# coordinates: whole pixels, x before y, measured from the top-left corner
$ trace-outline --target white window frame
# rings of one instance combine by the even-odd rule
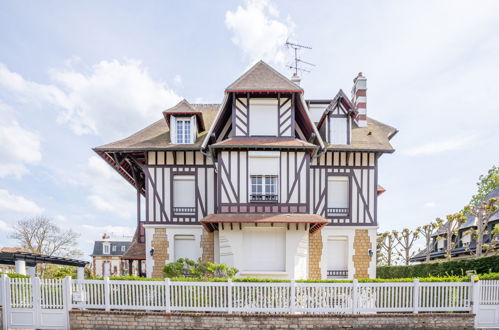
[[[116,245],[112,245],[111,250],[112,248],[112,252],[116,252],[117,248]]]
[[[192,144],[193,142],[193,122],[191,117],[175,117],[175,130],[174,134],[175,144]],[[188,122],[188,130],[186,129],[186,125]]]
[[[110,254],[110,245],[108,244],[103,244],[103,254],[107,254],[106,255]]]
[[[278,175],[250,175],[250,194],[249,198],[251,202],[279,202]],[[254,178],[256,181],[261,178],[260,182],[254,182]],[[255,190],[253,188],[261,188]],[[270,180],[270,183],[267,181]]]
[[[350,215],[351,211],[350,206],[351,208],[351,176],[347,175],[329,175],[327,179],[327,188],[326,186],[328,196],[327,197],[327,208],[326,212],[328,217],[334,217],[338,218],[347,217]],[[346,205],[338,206],[334,205],[334,204],[331,200],[331,196],[329,196],[329,186],[331,183],[331,181],[346,181],[347,185],[347,189],[346,196],[347,201]],[[339,210],[344,209],[346,210]]]
[[[125,252],[126,250],[126,246],[122,245],[124,246],[121,246],[121,252]]]
[[[195,176],[190,174],[175,174],[173,177],[173,196],[174,194],[173,203],[173,214],[179,216],[195,215],[196,209],[196,200],[195,195],[187,197],[192,199],[192,205],[178,205],[176,198],[181,196],[176,192],[175,181],[188,181],[194,185],[194,191],[196,183],[195,180]],[[194,210],[179,210],[179,208],[191,208]],[[187,199],[183,199],[184,202]]]

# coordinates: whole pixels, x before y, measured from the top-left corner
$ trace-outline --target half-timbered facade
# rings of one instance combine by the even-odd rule
[[[238,268],[241,276],[259,276],[280,278],[375,277],[375,248],[378,196],[381,191],[378,182],[378,161],[381,154],[394,152],[389,141],[397,130],[366,116],[366,79],[360,74],[356,77],[350,98],[341,90],[332,99],[306,100],[303,89],[263,62],[258,62],[227,88],[221,104],[191,104],[185,100],[163,112],[163,118],[127,138],[93,149],[135,187],[137,194],[137,225],[136,242],[145,245],[146,271],[148,276],[161,276],[164,264],[182,257],[225,263]]]

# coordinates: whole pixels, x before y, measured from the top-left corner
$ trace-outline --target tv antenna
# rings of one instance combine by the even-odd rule
[[[301,60],[298,55],[298,50],[305,49],[312,49],[312,47],[307,46],[290,42],[287,40],[285,44],[286,47],[294,50],[294,65],[288,65],[287,67],[293,70],[294,70],[294,75],[298,77],[298,71],[307,72],[312,72],[309,70],[299,66],[299,63],[305,64],[311,66],[315,66],[315,64],[305,61]]]

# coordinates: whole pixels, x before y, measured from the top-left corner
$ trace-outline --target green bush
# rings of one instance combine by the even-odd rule
[[[466,276],[466,271],[470,270],[477,274],[499,273],[499,255],[492,256],[475,258],[469,258],[446,261],[438,261],[407,266],[381,266],[377,267],[377,277],[384,279],[406,278],[421,277],[429,277],[434,276],[438,277],[445,276]]]
[[[29,276],[28,275],[24,275],[16,273],[0,273],[0,276],[5,274],[6,275],[10,278],[29,278]]]
[[[208,278],[232,278],[237,274],[238,270],[234,267],[230,267],[224,264],[216,264],[209,262],[202,262],[200,261],[196,262],[189,259],[181,258],[176,261],[166,264],[163,269],[164,275],[169,278],[184,277],[192,277],[197,279]]]

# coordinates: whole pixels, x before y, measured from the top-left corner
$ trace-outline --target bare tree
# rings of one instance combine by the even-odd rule
[[[419,231],[413,231],[405,227],[401,232],[393,231],[393,235],[395,239],[400,247],[400,250],[396,252],[401,257],[405,264],[405,265],[409,265],[410,259],[415,253],[414,248],[414,244],[419,237]]]
[[[464,234],[470,234],[476,241],[476,248],[475,255],[479,257],[491,251],[495,250],[496,240],[495,239],[497,230],[495,228],[489,232],[489,223],[493,215],[499,211],[499,198],[495,197],[480,203],[468,205],[465,209],[465,213],[475,217],[475,223],[473,227]],[[490,242],[486,244],[483,241],[486,234],[491,234],[492,236]]]
[[[446,252],[445,258],[450,259],[452,256],[452,251],[455,247],[457,243],[455,239],[453,239],[455,234],[456,236],[460,228],[459,227],[467,220],[464,214],[460,212],[449,215],[446,216],[446,221],[440,224],[440,228],[443,230],[444,234],[443,236],[439,236],[437,239],[441,240],[445,240]]]
[[[378,248],[381,252],[382,258],[381,256],[380,262],[389,266],[391,266],[394,262],[396,260],[397,252],[396,248],[399,243],[397,241],[393,232],[385,232],[378,235],[378,244],[379,248]]]
[[[421,226],[416,228],[416,230],[423,239],[424,239],[425,243],[425,260],[426,262],[430,261],[430,257],[432,250],[432,246],[433,234],[434,236],[436,230],[441,224],[443,220],[439,218],[437,218],[435,222],[430,222],[429,224]]]
[[[51,256],[72,257],[82,255],[82,252],[76,249],[77,244],[77,240],[81,235],[69,229],[63,232],[51,219],[41,216],[37,217],[27,218],[20,220],[14,227],[14,231],[9,237],[15,239],[22,248],[32,253],[41,254]]]

